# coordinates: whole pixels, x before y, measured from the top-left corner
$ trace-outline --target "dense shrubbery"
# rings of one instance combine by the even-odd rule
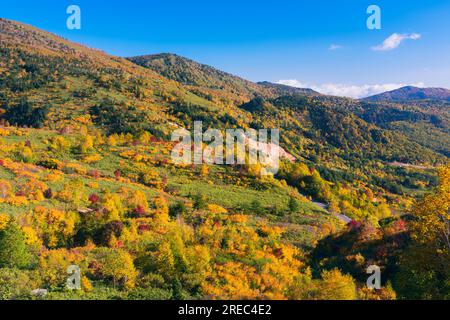
[[[289,184],[299,189],[303,193],[310,196],[319,201],[328,202],[331,200],[331,190],[330,185],[326,181],[322,179],[318,171],[314,170],[310,170],[306,165],[302,164],[285,163],[281,167],[278,177],[285,180]]]
[[[39,107],[34,108],[30,102],[26,100],[21,100],[17,105],[5,107],[6,111],[2,117],[12,125],[18,126],[22,126],[38,128],[42,128],[47,118],[48,113],[50,108],[49,106]]]
[[[109,100],[105,100],[98,105],[91,108],[90,113],[93,117],[95,123],[104,127],[110,133],[132,133],[134,134],[142,131],[145,124],[145,113],[135,107]]]

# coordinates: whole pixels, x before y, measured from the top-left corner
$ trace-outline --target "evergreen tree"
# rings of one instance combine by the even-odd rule
[[[32,104],[27,100],[23,99],[15,106],[10,106],[6,108],[6,112],[4,118],[11,124],[17,126],[24,126],[38,128],[42,128],[47,117],[49,111],[49,107],[47,106],[37,108],[33,108]]]
[[[16,268],[24,268],[28,266],[31,260],[31,256],[26,245],[25,240],[25,236],[19,226],[14,222],[10,221],[6,227],[6,228],[0,231],[0,267]]]
[[[288,208],[289,212],[293,213],[298,212],[298,211],[300,207],[298,202],[295,198],[291,197],[290,198],[288,204]]]

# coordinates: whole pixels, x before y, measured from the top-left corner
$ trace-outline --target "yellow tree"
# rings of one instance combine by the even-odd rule
[[[95,250],[94,254],[96,263],[94,265],[100,269],[96,271],[104,278],[112,280],[114,288],[118,284],[120,284],[127,289],[133,288],[138,274],[133,263],[133,259],[129,253],[123,250],[119,249],[100,248]]]
[[[439,172],[440,183],[436,190],[431,194],[426,197],[413,208],[413,214],[419,219],[414,223],[412,225],[412,238],[417,242],[424,245],[433,244],[437,254],[448,254],[450,249],[450,165],[443,168]]]
[[[13,189],[11,183],[6,180],[0,180],[0,202],[6,200],[13,195]]]
[[[161,244],[158,251],[158,252],[156,256],[156,264],[159,269],[164,271],[168,278],[173,278],[176,274],[175,258],[171,247],[170,242],[166,241],[162,243]]]
[[[450,256],[450,245],[449,241],[450,225],[450,166],[446,166],[439,171],[440,183],[434,192],[424,197],[424,199],[416,204],[412,212],[416,219],[411,226],[411,236],[413,241],[410,247],[403,255],[400,262],[400,271],[397,276],[396,286],[397,292],[402,298],[413,299],[444,299],[450,297],[450,270],[449,266]]]
[[[94,149],[94,140],[92,136],[88,135],[84,135],[81,140],[79,147],[81,153],[84,154]]]
[[[115,221],[120,221],[123,216],[124,216],[125,212],[125,210],[123,206],[121,197],[117,194],[113,193],[108,193],[103,197],[102,206],[106,213],[105,217],[104,217],[106,222]]]
[[[200,169],[200,175],[201,177],[205,177],[208,176],[209,172],[209,168],[208,165],[204,164],[203,164]]]
[[[169,208],[167,200],[161,195],[160,195],[154,199],[154,204],[156,208],[155,215],[155,219],[159,222],[166,224],[169,222]]]
[[[135,209],[139,207],[142,208],[143,211],[147,212],[149,211],[149,207],[148,203],[147,198],[144,192],[140,190],[133,190],[135,191],[124,192],[126,196],[127,200],[127,204],[130,208]]]
[[[322,274],[322,279],[319,283],[317,293],[319,299],[324,300],[355,300],[357,297],[356,285],[354,279],[349,275],[344,275],[337,269],[329,271],[324,271]]]
[[[0,231],[4,229],[8,224],[10,220],[10,216],[8,214],[0,213]]]
[[[83,270],[87,268],[87,262],[82,252],[78,252],[77,250],[72,251],[65,249],[57,249],[53,250],[44,250],[39,257],[39,276],[46,286],[53,288],[61,287],[65,286],[67,278],[67,270],[70,265],[77,265]]]

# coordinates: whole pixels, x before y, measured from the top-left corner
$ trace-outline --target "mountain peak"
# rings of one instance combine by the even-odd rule
[[[393,102],[397,102],[417,100],[450,100],[450,90],[443,88],[421,88],[413,86],[406,86],[401,88],[387,92],[376,95],[363,99],[364,101],[377,102],[382,101]]]

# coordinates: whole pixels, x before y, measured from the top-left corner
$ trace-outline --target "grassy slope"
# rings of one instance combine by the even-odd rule
[[[147,157],[160,160],[162,155],[169,153],[170,144],[162,143],[135,146],[129,145],[110,147],[103,145],[96,146],[95,154],[101,154],[101,160],[88,164],[75,150],[63,153],[49,150],[52,139],[61,135],[54,131],[31,129],[9,130],[9,134],[1,138],[2,151],[0,151],[0,159],[12,159],[14,166],[18,167],[18,173],[0,165],[0,178],[12,182],[15,189],[22,183],[28,181],[27,172],[32,174],[39,181],[44,183],[56,193],[60,192],[69,181],[82,180],[85,190],[85,196],[77,208],[83,208],[89,205],[87,195],[95,193],[103,193],[105,189],[115,193],[123,187],[133,190],[142,190],[150,200],[163,191],[159,188],[149,187],[125,178],[116,179],[114,172],[120,168],[135,168],[141,165],[147,171],[158,172],[160,177],[167,177],[169,191],[164,193],[172,204],[178,201],[191,202],[190,196],[200,194],[206,196],[208,202],[214,203],[234,211],[246,210],[257,199],[263,207],[269,208],[274,206],[284,210],[293,195],[299,202],[298,216],[285,217],[267,216],[274,224],[281,224],[295,230],[296,238],[303,239],[297,244],[310,246],[316,235],[310,232],[312,226],[320,227],[323,222],[336,220],[311,202],[304,198],[291,188],[281,185],[275,181],[266,183],[243,178],[235,170],[212,166],[207,178],[195,173],[200,169],[178,168],[171,165],[144,164],[120,155],[128,152],[135,153],[138,149],[138,153]],[[31,144],[33,152],[33,162],[45,159],[54,159],[60,162],[59,170],[50,170],[31,164],[27,164],[17,160],[17,151],[13,151],[26,142]],[[25,213],[37,205],[52,208],[67,208],[66,204],[55,198],[18,206],[4,203],[0,203],[0,211],[12,214]],[[75,146],[80,139],[80,135],[74,133],[63,136]],[[47,178],[49,174],[56,174],[62,176],[56,181],[51,181]],[[96,172],[99,177],[91,173]],[[293,224],[287,223],[291,219]]]

